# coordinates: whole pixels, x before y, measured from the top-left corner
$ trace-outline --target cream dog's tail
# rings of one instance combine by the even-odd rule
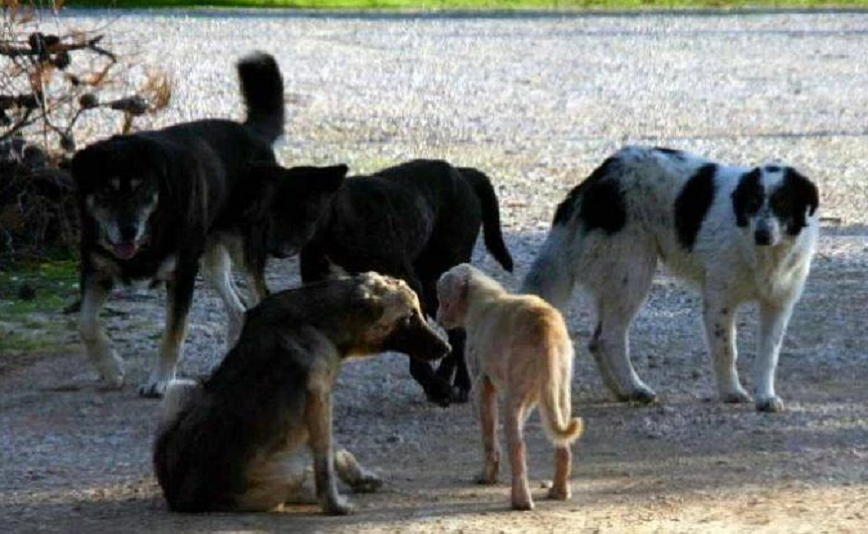
[[[552,442],[558,446],[570,445],[581,436],[584,429],[582,418],[571,418],[571,386],[573,351],[569,350],[566,355],[553,355],[549,356],[550,372],[549,380],[544,381],[541,385],[542,390],[540,396],[540,412],[542,416],[546,433]],[[561,347],[550,347],[550,351],[560,351]]]

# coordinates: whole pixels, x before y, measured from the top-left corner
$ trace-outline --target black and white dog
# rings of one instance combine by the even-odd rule
[[[230,318],[230,342],[239,332],[245,308],[230,276],[233,248],[256,282],[257,292],[264,292],[263,273],[267,254],[284,255],[298,250],[313,233],[316,221],[347,172],[346,166],[283,169],[276,162],[271,144],[282,134],[285,116],[282,77],[273,56],[257,52],[237,63],[242,92],[248,110],[245,123],[214,119],[184,123],[159,130],[116,136],[90,145],[75,155],[70,165],[76,183],[81,219],[81,303],[79,330],[88,355],[108,387],[120,387],[124,381],[122,364],[97,318],[115,283],[166,281],[168,307],[162,345],[149,379],[140,389],[142,396],[160,396],[173,376],[182,348],[196,276],[202,259],[205,274],[224,299]]]
[[[791,167],[772,165],[750,168],[723,165],[672,149],[628,146],[609,157],[558,206],[550,232],[523,285],[524,291],[541,295],[563,311],[576,284],[587,290],[595,303],[597,324],[589,347],[609,388],[622,400],[652,401],[656,395],[637,375],[629,359],[628,328],[648,293],[658,260],[678,276],[698,286],[704,298],[703,311],[707,342],[714,363],[718,392],[723,402],[749,402],[752,398],[740,384],[736,368],[736,309],[742,302],[757,301],[760,307],[759,343],[753,369],[753,385],[757,410],[775,412],[785,407],[775,392],[774,375],[782,340],[794,306],[802,292],[818,240],[818,191],[814,184]]]

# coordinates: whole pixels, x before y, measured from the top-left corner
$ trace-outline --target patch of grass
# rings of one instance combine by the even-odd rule
[[[78,264],[72,260],[19,265],[0,271],[0,356],[5,357],[17,354],[24,354],[57,349],[69,329],[69,322],[61,314],[62,309],[78,295]],[[0,362],[0,368],[10,362]]]
[[[67,0],[66,6],[115,7],[133,8],[138,7],[172,7],[176,8],[199,7],[243,7],[321,9],[396,9],[419,10],[458,9],[589,9],[698,8],[774,7],[795,7],[868,6],[868,0],[122,0]]]
[[[0,272],[0,321],[10,320],[30,313],[41,312],[57,312],[78,294],[78,271],[77,262],[69,260],[21,266]]]

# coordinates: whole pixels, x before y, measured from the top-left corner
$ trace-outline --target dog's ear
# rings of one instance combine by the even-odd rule
[[[792,209],[791,222],[786,231],[791,235],[796,235],[807,226],[807,217],[814,215],[819,206],[819,195],[817,187],[806,177],[794,169],[789,167],[784,172],[784,179],[780,190],[782,194],[787,196]]]
[[[742,227],[747,226],[749,217],[757,212],[761,207],[764,200],[764,190],[761,183],[762,171],[757,167],[741,176],[738,185],[731,195],[733,209],[736,219],[737,226]]]
[[[382,285],[374,273],[366,273],[359,276],[360,282],[357,288],[357,298],[359,318],[368,324],[376,323],[385,314],[387,303],[384,297]]]

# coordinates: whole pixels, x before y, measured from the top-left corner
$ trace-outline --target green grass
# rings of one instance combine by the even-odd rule
[[[78,293],[78,275],[77,262],[70,260],[29,265],[7,271],[0,272],[0,321],[6,316],[42,311],[55,310],[61,308]],[[19,293],[25,285],[35,290],[35,298],[29,300],[19,299]]]
[[[4,356],[8,353],[40,351],[56,348],[63,333],[67,331],[67,321],[60,314],[61,310],[75,298],[78,293],[78,270],[76,261],[70,260],[25,265],[0,272],[0,356]],[[30,287],[34,292],[31,298],[23,299],[20,294],[23,287]]]
[[[200,7],[204,6],[227,7],[252,7],[326,9],[401,9],[420,10],[443,9],[577,9],[587,8],[602,9],[679,8],[720,7],[725,8],[755,6],[796,7],[851,6],[868,5],[868,0],[67,0],[66,6],[163,7]]]

